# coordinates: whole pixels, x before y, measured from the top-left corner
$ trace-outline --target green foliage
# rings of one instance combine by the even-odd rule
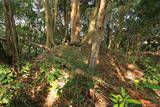
[[[76,69],[78,68],[78,69],[81,69],[86,71],[88,67],[88,65],[87,64],[84,64],[84,61],[86,58],[87,55],[88,55],[88,51],[85,51],[85,47],[84,47],[84,51],[83,51],[83,49],[80,48],[69,47],[64,49],[64,50],[62,50],[63,51],[63,59],[70,64],[69,65],[71,65],[74,71]],[[83,54],[84,52],[85,51],[85,54]]]
[[[57,69],[55,69],[54,72],[45,72],[48,79],[48,81],[50,81],[51,82],[56,80],[62,76],[61,70]]]
[[[8,84],[13,81],[13,79],[17,77],[14,73],[12,73],[10,69],[4,65],[0,65],[0,85],[1,83],[4,84]]]
[[[137,60],[136,56],[132,55],[129,56],[125,59],[119,61],[119,62],[124,63],[130,63],[135,64],[136,60]]]
[[[135,10],[136,8],[139,12],[138,11],[139,16],[143,17],[144,18],[152,18],[159,15],[159,12],[158,12],[160,8],[160,1],[158,0],[136,0],[139,1],[135,7],[136,7]]]
[[[142,82],[143,82],[143,87],[148,89],[152,92],[154,92],[154,89],[159,90],[160,90],[160,84],[159,86],[160,82],[160,67],[159,58],[158,61],[156,56],[152,56],[152,57],[143,58],[142,61],[143,64],[145,69],[144,70],[144,78]],[[156,102],[154,99],[153,102]],[[156,93],[153,94],[157,95]]]
[[[144,87],[147,88],[152,89],[156,89],[160,90],[160,85],[150,84],[145,84]]]
[[[140,102],[136,100],[131,98],[125,91],[124,88],[121,88],[121,93],[116,95],[117,94],[111,94],[112,97],[110,98],[112,102],[116,103],[112,106],[115,107],[133,107],[137,104],[140,105],[141,103]]]
[[[7,107],[21,107],[23,104],[23,107],[34,107],[37,105],[35,103],[31,101],[31,96],[30,96],[27,94],[23,92],[20,93],[14,97],[12,99],[8,105],[7,103]]]
[[[14,98],[15,97],[16,97],[19,93],[20,95],[19,90],[24,87],[24,84],[21,82],[17,82],[13,81],[17,78],[17,75],[13,73],[12,73],[11,69],[7,66],[3,65],[0,65],[0,106],[3,105],[9,106],[12,101]]]
[[[109,44],[110,39],[113,49],[124,52],[138,50],[137,44],[139,43],[141,44],[147,41],[143,50],[152,51],[158,51],[159,47],[159,24],[159,20],[160,0],[111,0],[108,6],[107,13],[107,27],[104,27],[105,32],[107,29],[105,36]],[[86,76],[86,72],[90,71],[94,72],[97,78],[97,72],[96,68],[88,68],[88,65],[83,62],[88,58],[89,58],[90,52],[89,53],[90,47],[84,52],[85,48],[77,47],[68,47],[61,51],[61,55],[56,55],[56,51],[53,56],[49,56],[40,66],[41,75],[37,78],[39,79],[34,81],[29,85],[32,87],[38,82],[46,80],[51,86],[56,84],[59,89],[57,81],[65,76],[62,74],[67,71],[76,71],[81,70],[82,74],[85,73],[85,75],[72,75],[68,80],[65,85],[60,91],[60,97],[67,99],[69,103],[74,104],[79,104],[83,102],[86,96],[87,91],[95,85],[92,78]],[[47,52],[40,48],[37,48],[31,45],[28,41],[35,42],[41,44],[45,44],[45,34],[46,32],[44,20],[45,20],[44,12],[42,6],[41,1],[37,0],[17,0],[11,0],[11,6],[16,25],[16,33],[18,36],[19,44],[18,42],[20,57],[20,59],[30,59],[41,53],[44,54]],[[19,103],[23,102],[22,105],[24,106],[28,106],[26,100],[30,99],[28,95],[25,93],[20,94],[19,90],[24,87],[23,83],[15,81],[16,78],[25,79],[30,76],[31,72],[32,64],[29,62],[23,61],[16,66],[20,68],[19,76],[15,72],[11,72],[10,68],[4,65],[0,65],[0,104],[6,104],[10,107],[13,102]],[[69,19],[65,16],[70,16],[70,8],[71,2],[68,0],[60,0],[58,6],[59,7],[56,25],[56,32],[54,32],[54,40],[55,44],[61,44],[66,32],[69,37],[71,33],[69,29]],[[154,64],[150,63],[150,59],[146,59],[144,62],[145,67],[144,78],[143,82],[145,87],[151,89],[159,89],[160,79],[160,64]],[[83,36],[87,33],[90,14],[93,10],[93,8],[98,0],[91,0],[87,1],[81,0],[81,4],[80,9],[81,13],[81,39],[85,37]],[[117,95],[113,94],[111,100],[116,103],[115,106],[126,106],[126,102],[129,106],[130,103],[139,103],[133,99],[132,100],[122,87],[121,93]],[[3,11],[3,0],[0,0],[0,37],[4,37],[5,33],[5,28]],[[136,63],[137,57],[133,56],[129,56],[129,59],[125,58],[119,62],[126,63]],[[138,86],[139,85],[139,81],[135,79],[134,83]],[[3,47],[7,50],[5,43],[2,43]],[[110,71],[114,70],[111,66]],[[64,22],[65,18],[68,22]],[[57,51],[59,49],[54,49]],[[65,80],[64,78],[61,80]],[[71,72],[68,73],[72,74]]]
[[[32,64],[29,62],[22,62],[21,65],[22,65],[21,70],[23,72],[27,72],[31,70]]]
[[[60,70],[56,70],[54,73],[50,73],[48,76],[48,78],[50,81],[54,81],[63,75],[61,74]]]
[[[160,70],[160,64],[158,63],[154,64],[156,63],[152,63],[156,61],[154,60],[156,59],[149,57],[147,59],[146,57],[143,61],[143,65],[144,64],[146,68],[145,69],[144,79],[145,77],[144,82],[146,84],[152,84],[152,85],[151,86],[146,85],[148,86],[145,87],[150,87],[150,88],[155,85],[153,85],[154,84],[157,85],[158,85],[159,82],[160,84],[160,74],[159,76]]]
[[[42,63],[40,68],[40,72],[44,73],[45,77],[47,77],[48,82],[52,82],[56,80],[61,77],[62,77],[63,70],[61,70],[62,68],[66,63],[63,59],[60,59],[54,56],[50,56],[47,61],[46,61]]]
[[[59,94],[60,98],[65,99],[67,100],[69,104],[74,105],[78,105],[82,104],[82,103],[87,96],[87,92],[90,91],[88,90],[94,87],[94,83],[92,79],[89,77],[82,75],[75,74],[74,76],[73,74],[73,78],[72,76],[65,85],[66,86],[62,87],[59,91]]]
[[[16,96],[20,94],[19,90],[20,92],[21,88],[25,87],[24,86],[24,83],[18,82],[12,82],[12,83],[1,86],[0,87],[0,105],[10,105],[10,104],[15,97],[18,97]]]

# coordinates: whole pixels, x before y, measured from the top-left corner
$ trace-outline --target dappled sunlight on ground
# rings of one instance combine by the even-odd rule
[[[133,79],[132,77],[132,80],[136,79],[140,79],[144,74],[144,73],[141,69],[137,68],[134,64],[126,64],[128,69],[130,70],[130,71],[126,73],[126,77],[127,75],[130,76],[132,75]]]
[[[107,107],[108,103],[106,100],[106,99],[103,93],[102,92],[98,92],[94,90],[96,89],[91,89],[90,88],[89,93],[93,100],[94,98],[95,100],[95,107]]]
[[[115,58],[115,55],[108,54],[104,55],[106,56],[102,55],[101,56],[100,64],[98,66],[98,70],[103,71],[102,74],[103,76],[107,76],[104,79],[105,82],[108,83],[105,88],[108,89],[106,88],[112,87],[111,90],[115,92],[118,92],[118,88],[122,87],[128,90],[128,92],[132,97],[133,98],[137,99],[137,100],[141,101],[141,99],[148,98],[154,99],[156,102],[156,100],[155,96],[151,93],[148,92],[150,91],[145,91],[145,89],[141,90],[142,89],[137,89],[137,87],[135,83],[135,80],[139,80],[138,81],[142,80],[144,73],[144,71],[139,68],[133,63],[134,64],[123,61],[126,63],[122,63],[119,61],[126,59],[123,57],[119,57]],[[143,106],[146,107],[159,107],[159,105],[151,103],[153,104],[148,105],[150,106],[145,106],[148,104],[143,103]],[[116,86],[115,91],[114,88],[115,86]],[[145,100],[149,102],[151,101]],[[143,99],[142,103],[144,101]],[[114,85],[112,84],[116,84]],[[104,85],[104,82],[103,83]]]
[[[143,75],[143,71],[137,66],[133,63],[125,62],[120,62],[126,60],[125,56],[119,55],[113,55],[109,53],[103,53],[97,61],[97,69],[92,69],[88,68],[87,63],[88,65],[89,52],[86,56],[86,52],[79,48],[76,51],[76,47],[65,47],[54,53],[50,53],[44,57],[40,56],[40,60],[36,59],[32,67],[33,67],[25,79],[21,80],[27,84],[24,91],[26,93],[31,97],[32,102],[37,104],[37,107],[69,107],[67,106],[76,107],[112,107],[113,103],[110,99],[112,93],[118,94],[120,89],[123,87],[128,93],[131,97],[142,102],[144,107],[159,107],[149,101],[143,98],[151,98],[157,100],[153,94],[143,89],[143,90],[134,83],[135,80],[140,81]],[[55,79],[51,80],[49,79],[50,73],[53,74],[58,71],[61,75]],[[160,91],[155,91],[158,95]],[[44,67],[46,69],[40,69]]]
[[[47,97],[45,99],[45,103],[44,101],[43,107],[52,107],[54,104],[54,102],[55,104],[58,98],[56,90],[51,89],[47,94]]]
[[[129,69],[137,69],[137,67],[133,64],[126,64]]]

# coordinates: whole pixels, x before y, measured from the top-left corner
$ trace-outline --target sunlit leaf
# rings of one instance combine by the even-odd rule
[[[124,88],[121,88],[121,93],[124,98],[126,95]]]
[[[118,102],[118,99],[110,98],[111,100],[112,101],[116,103]]]
[[[125,103],[123,102],[121,102],[119,107],[125,107]]]
[[[118,107],[118,104],[114,104],[116,105],[113,105],[113,107]]]
[[[0,75],[0,81],[1,81],[7,76],[3,73],[1,74]]]

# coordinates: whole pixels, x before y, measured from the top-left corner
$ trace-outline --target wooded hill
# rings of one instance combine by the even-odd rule
[[[142,107],[160,107],[160,22],[160,0],[22,0],[0,0],[0,106],[9,107],[59,107]]]

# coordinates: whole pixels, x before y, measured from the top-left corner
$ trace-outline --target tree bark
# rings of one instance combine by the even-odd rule
[[[18,62],[19,58],[18,47],[18,38],[16,32],[15,24],[12,13],[11,9],[10,0],[3,0],[4,11],[5,21],[6,33],[6,37],[7,43],[6,41],[7,49],[7,55],[9,59],[10,57],[10,61],[12,62],[12,64],[16,62]]]
[[[57,27],[56,26],[57,22],[58,10],[58,0],[55,0],[54,7],[54,20],[53,25],[54,23],[53,27],[53,31],[54,35],[56,35],[56,31]]]
[[[0,63],[3,62],[7,62],[7,57],[3,47],[0,41]]]
[[[51,0],[42,0],[42,2],[44,9],[45,13],[45,17],[46,31],[46,45],[49,47],[53,47],[55,45],[53,39],[54,34],[56,29],[56,19],[58,9],[57,11],[57,9],[53,9],[52,5],[55,4],[54,6],[57,8],[58,0],[54,1],[56,2],[54,4],[53,0],[49,1]]]
[[[82,43],[88,44],[86,43],[91,44],[91,39],[93,35],[96,30],[96,22],[99,9],[100,5],[100,0],[98,0],[95,8],[90,18],[88,31],[85,37],[82,41]]]
[[[105,14],[108,2],[108,0],[101,0],[100,5],[100,6],[97,17],[96,26],[96,31],[93,36],[92,39],[92,41],[91,54],[89,62],[89,67],[94,67],[96,66],[96,62],[98,58],[99,51],[101,42],[103,38],[104,24],[106,14]]]
[[[72,4],[71,19],[71,43],[81,42],[80,41],[80,0],[72,0]]]
[[[68,32],[70,32],[68,30],[69,26],[69,22],[70,18],[69,11],[67,3],[67,0],[65,0],[64,3],[64,9],[63,7],[64,15],[64,22],[65,28],[65,32],[63,40],[63,44],[69,42],[70,41],[70,37]]]

